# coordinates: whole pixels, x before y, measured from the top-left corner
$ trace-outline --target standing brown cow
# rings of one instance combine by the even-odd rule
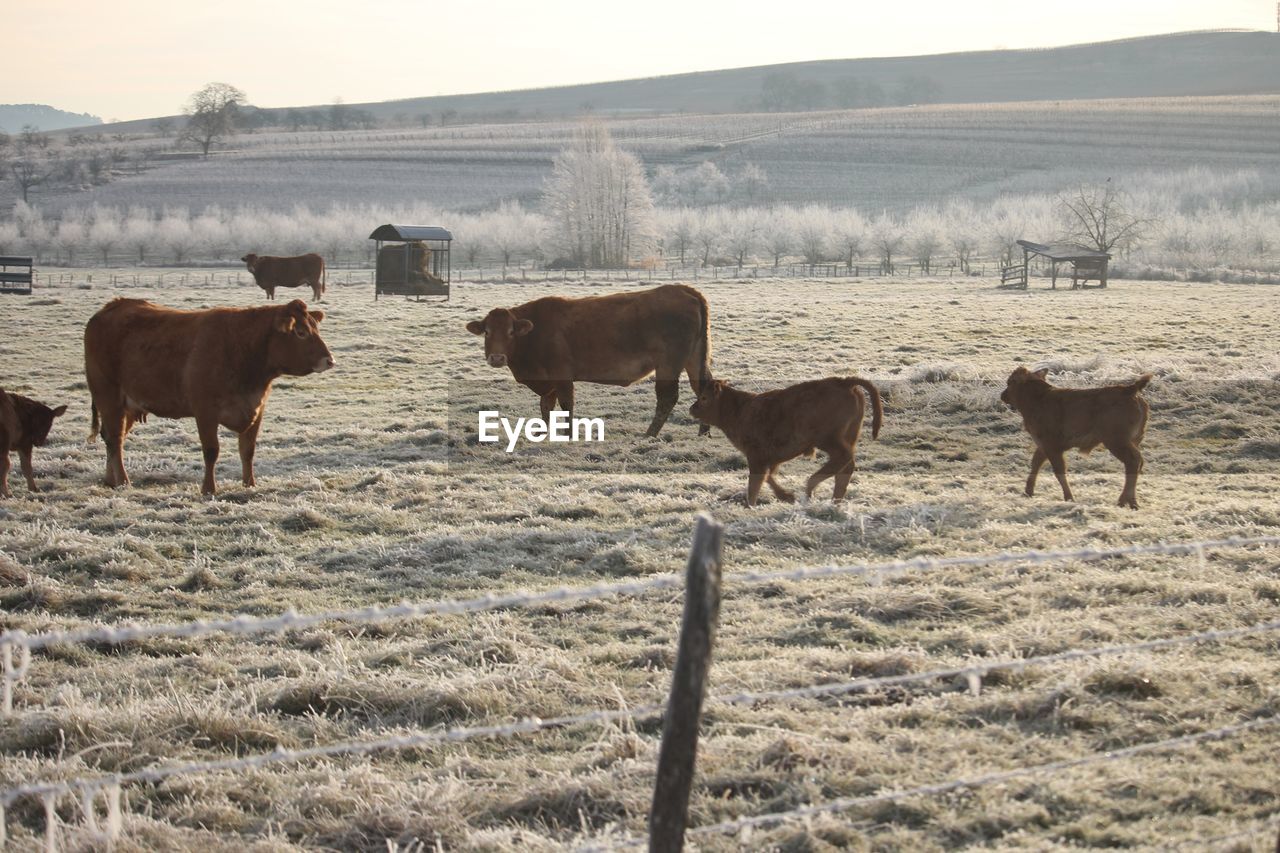
[[[314,300],[321,301],[326,289],[326,271],[324,259],[318,254],[312,253],[289,257],[261,256],[251,253],[240,258],[255,277],[255,281],[273,300],[276,287],[293,287],[308,285],[312,288]]]
[[[1144,435],[1148,416],[1148,405],[1139,393],[1153,377],[1148,373],[1128,384],[1088,389],[1057,388],[1046,382],[1047,368],[1033,372],[1020,365],[1009,377],[1000,399],[1022,415],[1024,427],[1036,444],[1025,489],[1026,496],[1033,496],[1039,471],[1048,460],[1068,502],[1074,499],[1066,478],[1065,449],[1076,448],[1088,453],[1101,443],[1125,466],[1125,484],[1117,504],[1136,509],[1136,480],[1145,463],[1139,447]]]
[[[679,374],[684,370],[695,393],[711,379],[708,304],[700,292],[686,285],[666,285],[648,290],[582,298],[546,297],[508,309],[495,307],[482,321],[470,321],[465,327],[473,334],[483,336],[486,361],[494,368],[508,367],[516,380],[539,395],[544,421],[556,404],[573,414],[575,381],[627,386],[655,373],[657,407],[647,435],[656,436],[678,401]]]
[[[34,493],[39,491],[33,476],[32,449],[44,445],[54,420],[66,412],[66,405],[54,409],[21,395],[7,393],[0,388],[0,497],[11,497],[8,485],[8,475],[10,467],[10,452],[16,450],[19,454],[21,469],[30,491]]]
[[[803,455],[812,456],[815,450],[823,450],[829,458],[806,482],[806,497],[811,498],[816,487],[827,478],[834,477],[833,501],[842,501],[855,467],[856,445],[865,414],[863,390],[870,396],[873,410],[872,437],[878,437],[883,418],[882,399],[876,386],[868,380],[852,377],[828,377],[758,394],[737,389],[718,379],[707,384],[689,411],[697,419],[723,430],[728,440],[746,456],[749,470],[746,505],[755,506],[762,484],[766,481],[779,499],[790,503],[796,497],[777,482],[774,476],[782,463]]]
[[[317,328],[325,313],[309,310],[301,299],[279,306],[182,311],[161,306],[142,300],[119,298],[108,303],[88,321],[85,331],[86,376],[92,397],[91,441],[100,433],[107,447],[106,484],[114,487],[129,483],[123,462],[123,442],[131,427],[149,413],[166,418],[195,418],[205,461],[202,493],[215,494],[214,467],[219,454],[218,425],[238,433],[243,485],[255,486],[253,456],[272,381],[282,375],[302,376],[331,369],[335,362]]]

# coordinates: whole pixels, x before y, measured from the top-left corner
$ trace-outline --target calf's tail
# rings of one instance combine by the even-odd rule
[[[849,382],[854,385],[862,387],[868,394],[871,400],[873,413],[872,428],[872,437],[877,438],[882,425],[883,415],[883,409],[881,397],[877,387],[871,381],[860,378],[850,378]]]

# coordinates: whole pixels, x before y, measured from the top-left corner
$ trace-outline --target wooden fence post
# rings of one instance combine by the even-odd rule
[[[723,526],[704,514],[697,517],[686,573],[685,604],[672,685],[665,716],[649,825],[650,832],[649,849],[652,853],[675,853],[682,850],[694,769],[702,703],[704,699],[720,605]]]

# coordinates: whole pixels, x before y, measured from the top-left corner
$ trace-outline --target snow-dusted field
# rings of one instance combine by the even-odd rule
[[[466,407],[494,399],[513,415],[537,414],[536,397],[482,362],[480,342],[462,327],[489,309],[550,294],[597,295],[621,285],[459,285],[448,305],[372,299],[367,287],[331,287],[323,333],[338,362],[329,374],[277,382],[259,442],[257,489],[241,488],[233,437],[224,437],[217,500],[201,500],[194,423],[150,419],[126,443],[129,490],[103,488],[103,447],[85,444],[89,414],[81,341],[84,321],[115,293],[105,289],[50,289],[0,302],[0,386],[71,408],[35,459],[41,496],[11,473],[12,500],[0,501],[0,625],[30,632],[102,622],[175,622],[241,613],[266,615],[641,579],[682,569],[695,513],[705,510],[727,525],[725,595],[710,689],[712,696],[917,672],[1280,620],[1280,550],[918,571],[873,582],[852,578],[735,585],[736,573],[941,556],[1280,534],[1279,311],[1268,287],[1119,282],[1107,290],[1004,292],[987,280],[880,280],[708,282],[716,376],[759,388],[849,372],[882,382],[888,409],[879,441],[865,433],[847,503],[831,505],[829,481],[813,504],[741,506],[746,466],[720,433],[700,439],[683,400],[658,441],[642,437],[654,408],[651,384],[626,392],[580,384],[577,413],[607,418],[604,445],[505,453],[470,441]],[[681,608],[679,593],[651,594],[364,626],[332,624],[279,636],[59,646],[37,655],[15,692],[16,716],[0,723],[0,786],[133,770],[168,761],[213,759],[422,730],[646,705],[665,700]],[[977,696],[948,679],[861,694],[707,707],[691,811],[694,826],[1148,743],[1280,713],[1280,647],[1274,630],[1238,640],[992,673]],[[169,780],[126,789],[123,849],[549,849],[644,832],[661,723],[648,719]],[[950,793],[862,807],[740,835],[698,835],[700,850],[1160,848],[1250,830],[1275,813],[1280,726],[1217,741]],[[1047,471],[1034,498],[1022,495],[1031,442],[996,396],[1015,364],[1050,365],[1054,382],[1087,384],[1155,373],[1138,512],[1117,508],[1122,466],[1105,452],[1067,458],[1077,503],[1064,503]],[[261,292],[250,286],[119,291],[181,307],[258,304]],[[9,841],[22,850],[43,845],[44,805],[24,798],[7,809]],[[68,850],[90,846],[77,800],[56,802]],[[817,464],[802,458],[783,467],[781,481],[798,487]],[[1266,849],[1275,832],[1244,840],[1236,849]]]

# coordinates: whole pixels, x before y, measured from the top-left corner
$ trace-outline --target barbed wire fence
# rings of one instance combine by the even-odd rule
[[[0,790],[0,847],[7,841],[7,812],[18,799],[35,798],[44,803],[46,848],[57,849],[56,805],[60,797],[78,794],[88,836],[105,840],[118,838],[122,830],[121,788],[133,784],[159,782],[172,777],[262,768],[319,758],[366,754],[482,739],[512,738],[545,730],[655,718],[671,710],[658,702],[625,708],[596,710],[548,718],[531,717],[502,724],[454,727],[269,752],[229,759],[162,764],[136,771],[21,784]],[[290,610],[271,617],[238,617],[171,624],[100,626],[38,632],[7,631],[0,636],[0,673],[4,679],[0,717],[14,717],[14,688],[31,672],[33,652],[67,644],[121,644],[162,637],[178,638],[271,634],[333,622],[360,624],[638,595],[681,587],[688,580],[672,573],[637,581],[484,596],[470,599],[430,601],[303,614]],[[977,696],[991,673],[1230,640],[1280,631],[1280,618],[1250,625],[1021,658],[979,661],[921,672],[864,678],[792,688],[708,696],[706,706],[735,706],[842,695],[914,684],[948,682]],[[922,557],[876,564],[818,566],[782,571],[736,573],[730,577],[733,587],[834,577],[878,578],[964,567],[1100,560],[1163,555],[1194,555],[1203,562],[1210,551],[1280,545],[1280,536],[1254,536],[1192,541],[934,558]],[[1130,747],[911,788],[805,805],[789,811],[750,816],[687,829],[690,836],[749,832],[755,828],[863,806],[996,784],[1023,776],[1048,774],[1161,750],[1172,750],[1280,724],[1278,714]],[[584,850],[622,849],[644,845],[646,839],[621,835],[589,843]],[[1254,837],[1277,824],[1274,816],[1222,840]],[[707,570],[711,560],[698,553],[697,533],[688,571]],[[716,523],[701,515],[697,529]],[[105,799],[105,813],[99,820],[99,799]]]

